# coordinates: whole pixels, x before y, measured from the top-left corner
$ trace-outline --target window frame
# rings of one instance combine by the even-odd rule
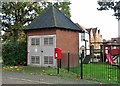
[[[54,38],[52,37],[45,37],[44,40],[44,46],[53,46],[54,44]]]
[[[39,46],[40,44],[40,38],[36,37],[37,38],[31,38],[31,46]]]
[[[85,37],[85,32],[83,33],[81,33],[81,41],[84,41]]]
[[[53,65],[54,61],[53,63],[53,56],[44,56],[44,65]],[[46,58],[47,60],[48,61],[45,60]]]
[[[40,56],[31,56],[31,64],[40,64]],[[33,58],[34,60],[35,61],[32,60]]]

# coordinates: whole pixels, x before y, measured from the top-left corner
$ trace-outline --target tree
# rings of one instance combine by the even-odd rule
[[[23,32],[25,26],[26,26],[37,16],[43,11],[45,7],[52,5],[52,3],[48,2],[8,2],[10,3],[6,2],[2,2],[2,7],[1,5],[2,12],[1,10],[2,15],[1,13],[2,30],[5,32],[3,36],[3,40],[6,41],[25,41],[25,35],[24,30]],[[60,9],[63,13],[70,18],[70,6],[69,8],[70,2],[57,2],[59,3],[54,3],[54,5]]]
[[[118,20],[119,18],[120,20],[120,1],[108,0],[99,0],[98,3],[98,5],[101,7],[97,8],[99,11],[106,10],[111,10],[109,9],[114,10],[114,16],[116,16]]]
[[[48,7],[49,6],[53,4],[49,2],[10,2],[8,3],[2,2],[2,5],[0,6],[1,10],[0,17],[0,22],[2,23],[2,27],[1,27],[4,32],[5,32],[2,39],[6,42],[5,43],[3,46],[2,51],[3,64],[8,65],[25,65],[26,63],[26,44],[25,37],[26,37],[24,32],[25,26],[26,26],[44,10],[44,8]],[[58,3],[54,3],[54,5],[60,9],[66,16],[70,18],[70,6],[69,8],[70,2],[60,2]]]

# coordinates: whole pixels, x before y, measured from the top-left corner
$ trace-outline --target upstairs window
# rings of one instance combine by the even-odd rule
[[[44,38],[44,45],[53,45],[53,37],[48,37],[50,38]]]
[[[38,38],[32,38],[31,41],[31,45],[40,45],[40,39]]]
[[[85,33],[81,33],[81,41],[84,41],[85,37]]]

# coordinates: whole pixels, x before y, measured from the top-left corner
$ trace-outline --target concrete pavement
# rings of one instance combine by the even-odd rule
[[[41,75],[34,75],[22,73],[18,73],[14,72],[16,73],[12,72],[3,72],[2,75],[2,84],[100,84],[100,83],[93,81],[86,80],[76,79],[71,79],[55,76]]]

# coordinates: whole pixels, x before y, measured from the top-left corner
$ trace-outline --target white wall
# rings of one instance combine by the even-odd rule
[[[118,20],[118,36],[120,39],[120,20]]]
[[[81,33],[79,33],[79,55],[81,53],[81,49],[80,51],[81,46],[84,46],[85,48],[85,41],[81,41]],[[90,49],[89,44],[89,35],[86,31],[85,33],[85,40],[88,40],[88,42],[86,42],[86,49]],[[90,50],[87,50],[87,53],[85,54],[89,55],[90,54]]]

